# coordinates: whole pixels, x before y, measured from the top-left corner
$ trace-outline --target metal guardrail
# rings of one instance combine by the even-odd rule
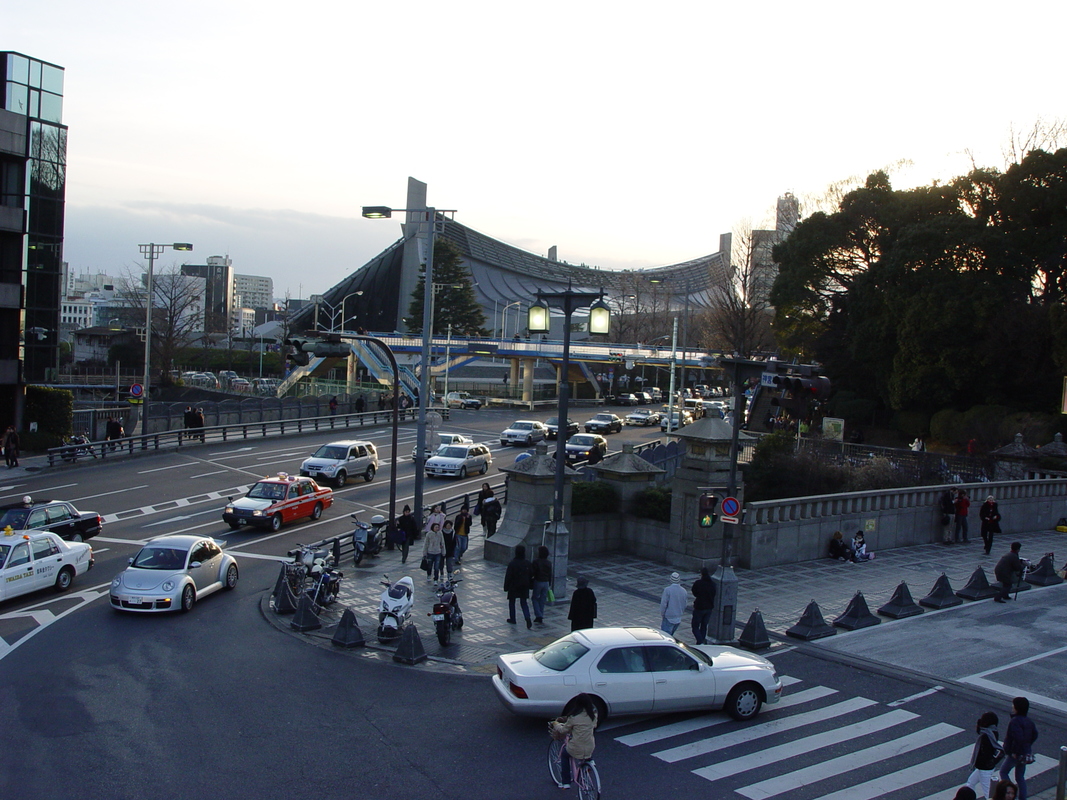
[[[47,453],[48,466],[132,455],[143,451],[173,449],[194,444],[219,443],[322,431],[342,431],[392,423],[392,410],[365,412],[361,414],[342,414],[293,419],[284,419],[192,428],[131,436],[107,441],[97,441],[84,444],[71,444],[49,449]],[[418,408],[398,410],[398,422],[417,420]],[[449,409],[436,409],[445,418],[449,418]]]

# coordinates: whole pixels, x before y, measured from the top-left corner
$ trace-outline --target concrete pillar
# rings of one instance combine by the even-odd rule
[[[535,359],[526,358],[522,360],[522,372],[523,376],[522,385],[522,399],[524,403],[532,403],[533,399],[533,383],[535,368]]]
[[[519,358],[512,358],[510,361],[510,368],[508,390],[508,396],[513,397],[518,396],[517,394],[519,387]]]
[[[720,566],[712,573],[712,580],[715,585],[716,589],[712,618],[708,628],[708,637],[710,641],[719,644],[728,644],[733,642],[735,638],[735,625],[738,585],[737,577],[732,566]]]

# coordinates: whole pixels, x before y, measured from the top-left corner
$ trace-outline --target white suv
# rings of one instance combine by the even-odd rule
[[[300,476],[332,481],[339,488],[345,485],[350,476],[360,475],[367,483],[373,479],[379,464],[375,445],[367,441],[342,440],[323,445],[301,464]]]

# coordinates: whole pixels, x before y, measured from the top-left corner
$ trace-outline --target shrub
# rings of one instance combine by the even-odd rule
[[[633,497],[630,512],[633,516],[663,522],[670,522],[672,491],[669,485],[657,485],[647,488]]]
[[[611,484],[601,481],[577,481],[572,486],[572,495],[571,512],[572,516],[617,512],[619,508],[619,497],[617,492]]]

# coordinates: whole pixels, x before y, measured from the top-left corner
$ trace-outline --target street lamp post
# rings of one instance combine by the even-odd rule
[[[501,315],[501,323],[500,334],[502,340],[507,338],[506,335],[507,310],[513,306],[520,306],[522,301],[518,300],[504,305]],[[516,333],[518,330],[518,320],[516,323]],[[517,313],[521,313],[521,308]]]
[[[141,431],[143,435],[148,434],[150,376],[150,363],[152,331],[153,282],[154,266],[155,259],[164,252],[167,247],[177,251],[189,251],[193,250],[192,243],[177,243],[161,244],[151,243],[138,245],[141,255],[148,258],[148,269],[146,287],[146,313],[144,365],[141,423]],[[143,446],[147,447],[147,440]]]
[[[551,550],[553,562],[553,591],[558,600],[566,596],[569,547],[569,533],[564,522],[563,507],[566,461],[566,437],[562,432],[566,430],[569,400],[569,365],[572,313],[579,308],[589,306],[589,333],[607,334],[609,327],[610,313],[602,292],[576,292],[568,285],[567,291],[559,292],[537,292],[537,301],[528,308],[528,326],[530,333],[549,333],[550,327],[549,300],[564,312],[563,345],[557,413],[558,434],[556,443]]]
[[[419,391],[414,490],[413,503],[421,525],[423,506],[423,490],[425,477],[427,410],[429,390],[431,344],[432,330],[433,264],[434,239],[438,213],[455,214],[457,210],[439,209],[428,207],[418,209],[394,209],[383,206],[364,206],[361,214],[367,219],[389,219],[394,211],[422,215],[427,225],[426,263],[424,273],[424,302],[422,327],[420,387]],[[398,455],[394,449],[394,459]]]

